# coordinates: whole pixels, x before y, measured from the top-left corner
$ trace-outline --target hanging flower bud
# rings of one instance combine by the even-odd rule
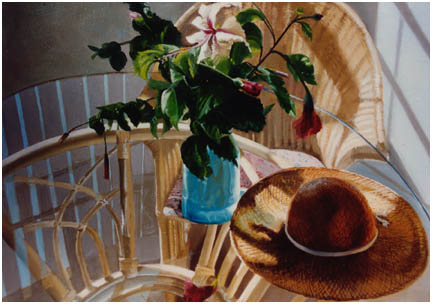
[[[109,179],[109,160],[108,155],[106,152],[104,155],[104,179]]]
[[[106,136],[105,132],[104,134],[104,143],[105,147],[104,158],[104,179],[109,179],[109,159],[107,151]]]
[[[313,15],[313,18],[318,21],[322,19],[323,17],[323,15],[319,14],[317,14],[317,13]]]
[[[264,87],[263,85],[258,83],[245,80],[242,80],[243,85],[242,88],[245,91],[249,94],[254,96],[258,96]]]
[[[319,116],[315,113],[313,103],[305,103],[302,114],[300,118],[294,121],[293,125],[296,130],[297,135],[301,138],[306,138],[312,135],[316,134],[321,130],[322,126],[321,120]]]

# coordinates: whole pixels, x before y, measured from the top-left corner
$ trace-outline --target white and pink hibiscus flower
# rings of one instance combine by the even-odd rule
[[[201,5],[198,11],[199,16],[193,19],[192,23],[199,31],[185,38],[187,42],[201,47],[201,50],[198,59],[200,61],[205,58],[209,57],[213,59],[217,56],[228,56],[232,45],[235,42],[244,42],[248,45],[246,41],[245,34],[241,26],[233,15],[226,18],[220,13],[223,8],[229,8],[237,6],[239,4],[223,3],[213,3],[215,4]]]

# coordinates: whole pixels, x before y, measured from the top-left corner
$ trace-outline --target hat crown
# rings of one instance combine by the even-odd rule
[[[354,250],[365,246],[369,244],[375,239],[377,232],[375,217],[363,194],[350,184],[340,179],[327,177],[324,177],[315,179],[304,184],[300,187],[292,199],[287,221],[287,231],[291,239],[308,249],[321,252],[342,252]]]

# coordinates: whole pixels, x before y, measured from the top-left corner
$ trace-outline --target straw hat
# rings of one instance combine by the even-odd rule
[[[426,233],[419,217],[407,202],[388,188],[370,179],[349,172],[322,168],[293,168],[280,171],[265,178],[253,186],[242,196],[231,220],[231,237],[233,244],[242,260],[255,272],[273,284],[296,293],[315,298],[333,300],[355,300],[381,297],[404,289],[416,280],[425,270],[428,259],[428,245]],[[323,197],[329,190],[325,187],[336,189],[333,195],[339,195],[337,200],[355,201],[348,209],[342,203],[337,205],[343,215],[337,223],[324,223],[331,218],[317,212],[317,200],[307,192],[323,191],[316,195]],[[337,233],[337,237],[323,237],[322,231],[339,231],[345,232],[351,229],[351,233]],[[352,231],[361,231],[354,239]],[[303,212],[307,207],[311,209],[309,215]],[[321,221],[319,227],[312,224],[317,221]],[[334,256],[329,255],[334,252],[339,253]],[[308,206],[302,209],[302,203]],[[327,228],[319,230],[325,224]],[[343,218],[352,220],[345,222]],[[356,212],[349,212],[354,208]],[[320,238],[325,240],[319,243]]]

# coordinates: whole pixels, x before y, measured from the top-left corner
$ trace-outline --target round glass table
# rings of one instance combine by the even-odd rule
[[[158,140],[153,139],[148,126],[144,125],[125,133],[110,131],[107,137],[111,174],[109,181],[103,179],[103,162],[104,154],[103,139],[89,129],[74,131],[64,143],[58,143],[59,136],[40,141],[3,159],[3,238],[5,242],[3,248],[4,272],[13,273],[5,284],[9,294],[7,300],[78,300],[105,299],[106,293],[129,286],[123,276],[147,263],[158,263],[186,269],[167,276],[169,285],[175,281],[175,296],[180,296],[183,281],[194,276],[195,266],[203,264],[214,266],[200,269],[215,271],[219,279],[224,276],[225,290],[217,293],[219,297],[234,300],[286,301],[306,299],[301,296],[267,283],[236,260],[237,256],[230,246],[228,225],[210,226],[191,223],[181,218],[181,196],[177,185],[181,184],[181,161],[179,150],[181,142],[190,135],[187,125],[181,125],[179,131],[169,131]],[[328,112],[317,108],[323,123],[323,133],[305,143],[292,142],[286,147],[270,149],[240,135],[234,135],[241,151],[242,187],[244,192],[260,179],[283,168],[310,166],[332,166],[322,160],[314,148],[317,143],[330,154],[343,148],[324,140],[327,125],[338,130],[340,136],[351,139],[356,153],[347,152],[339,158],[337,169],[350,171],[381,183],[403,197],[419,215],[429,240],[429,208],[424,205],[394,164],[388,160],[383,149],[377,149],[364,137],[343,121]],[[373,300],[386,301],[429,301],[429,264],[422,276],[406,289],[400,292]],[[136,287],[130,295],[126,289],[122,290],[122,298],[156,300],[161,299],[162,294],[149,295],[146,280],[153,282],[157,277],[142,276],[142,289]],[[221,275],[225,260],[231,268]],[[133,286],[139,286],[141,278],[136,276]],[[206,239],[215,241],[214,246],[207,246]],[[128,202],[126,210],[123,205],[132,196],[134,200]],[[200,264],[204,249],[206,261]],[[225,233],[220,242],[216,234]],[[134,242],[129,229],[136,233]],[[208,239],[206,229],[213,235]],[[113,287],[114,282],[125,282]],[[11,136],[5,129],[6,137]],[[244,278],[247,282],[236,281]]]

